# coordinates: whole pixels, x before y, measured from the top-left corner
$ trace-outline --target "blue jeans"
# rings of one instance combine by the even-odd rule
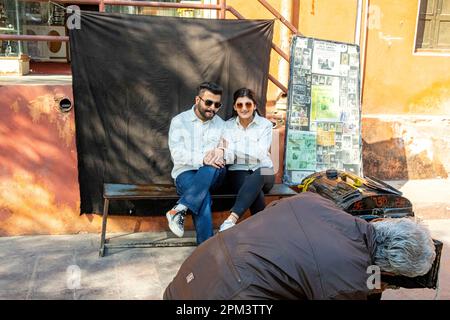
[[[218,169],[211,166],[204,166],[199,168],[199,170],[192,170],[181,173],[176,179],[175,182],[177,192],[181,197],[178,201],[179,204],[183,204],[191,210],[197,237],[197,243],[198,245],[213,236],[213,230],[211,204],[212,204],[210,192],[216,189],[222,184],[226,174],[226,168]]]

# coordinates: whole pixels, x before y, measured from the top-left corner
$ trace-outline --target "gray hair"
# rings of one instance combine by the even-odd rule
[[[408,218],[389,218],[372,223],[375,230],[376,249],[374,257],[374,263],[379,266],[382,271],[391,272],[398,275],[402,275],[410,277],[414,277],[426,274],[430,270],[436,256],[434,244],[428,229],[423,225]]]

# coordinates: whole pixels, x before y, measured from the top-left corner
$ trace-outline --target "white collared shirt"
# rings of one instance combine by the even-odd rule
[[[255,170],[262,167],[272,168],[273,164],[270,155],[270,149],[272,142],[272,123],[256,113],[251,123],[245,128],[240,124],[239,117],[232,118],[225,122],[224,138],[228,141],[228,146],[225,151],[225,160],[227,165],[232,164],[227,170]]]
[[[210,120],[204,122],[198,118],[194,111],[195,104],[191,109],[181,113],[174,117],[171,121],[169,132],[169,140],[168,142],[172,160],[174,164],[171,174],[173,179],[183,172],[190,170],[198,170],[203,164],[204,157],[207,152],[217,147],[223,132],[224,122],[217,114]]]

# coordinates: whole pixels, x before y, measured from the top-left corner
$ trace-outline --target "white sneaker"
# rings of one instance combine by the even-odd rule
[[[183,237],[184,233],[184,219],[186,211],[183,210],[176,213],[177,214],[172,214],[174,210],[171,210],[166,213],[166,218],[167,218],[170,230],[177,236],[179,237]]]
[[[222,224],[219,229],[219,232],[222,232],[234,226],[235,226],[235,222],[234,222],[231,220],[230,219],[226,219]]]

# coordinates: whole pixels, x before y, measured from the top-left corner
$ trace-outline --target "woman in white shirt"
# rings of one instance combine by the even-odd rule
[[[272,161],[270,157],[270,148],[272,141],[272,123],[268,120],[260,115],[257,109],[257,105],[255,95],[252,90],[245,88],[241,88],[234,93],[233,112],[233,117],[226,122],[223,137],[224,158],[228,167],[226,184],[230,191],[237,194],[236,200],[230,211],[230,215],[221,225],[219,231],[223,231],[235,225],[238,219],[244,214],[247,209],[250,209],[251,214],[255,214],[265,208],[264,193],[269,191],[272,187],[274,182],[274,174]]]

